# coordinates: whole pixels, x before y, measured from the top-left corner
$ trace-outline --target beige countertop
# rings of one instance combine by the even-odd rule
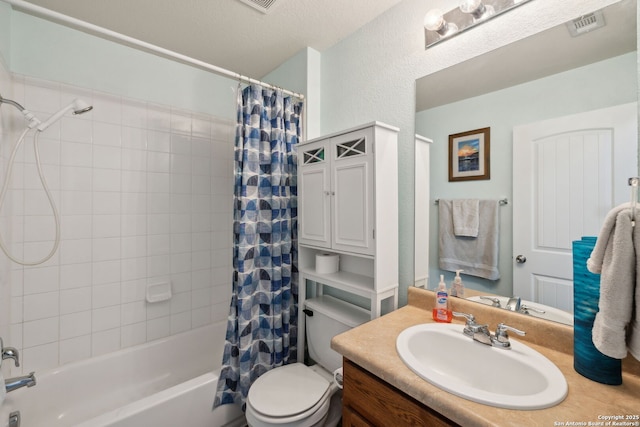
[[[452,298],[452,309],[474,314],[480,323],[489,323],[492,330],[499,321],[527,331],[526,341],[520,337],[511,339],[523,342],[544,355],[559,367],[567,380],[569,391],[564,401],[552,408],[526,411],[496,408],[467,400],[437,388],[419,377],[406,367],[396,352],[396,338],[403,329],[416,324],[433,322],[431,315],[433,293],[416,288],[409,288],[409,305],[337,336],[332,341],[332,348],[344,356],[390,384],[462,426],[546,426],[591,425],[614,426],[602,418],[614,415],[624,417],[615,422],[629,421],[640,426],[640,388],[640,364],[629,356],[624,364],[623,384],[618,386],[605,385],[590,380],[577,373],[573,367],[573,331],[571,327],[537,319],[533,321],[526,316],[508,312],[468,301]],[[482,361],[478,361],[478,368],[482,370]],[[637,417],[627,421],[626,416]]]

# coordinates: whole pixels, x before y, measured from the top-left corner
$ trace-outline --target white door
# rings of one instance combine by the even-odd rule
[[[329,159],[329,154],[327,150],[328,141],[322,141],[301,146],[299,151],[300,165],[298,172],[298,187],[301,210],[299,214],[299,243],[326,248],[331,248],[330,208],[331,204],[331,181]]]
[[[372,132],[368,129],[332,138],[332,155],[333,187],[335,194],[333,198],[333,245],[335,249],[371,255],[375,252],[373,242],[373,191]]]
[[[573,308],[573,289],[572,242],[584,236],[597,236],[605,216],[611,208],[630,199],[629,177],[637,176],[637,104],[632,103],[619,106],[572,115],[514,127],[513,166],[513,277],[514,295],[572,312]]]

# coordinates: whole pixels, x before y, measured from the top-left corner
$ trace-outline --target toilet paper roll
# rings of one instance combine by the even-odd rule
[[[323,274],[328,274],[337,272],[339,268],[339,256],[336,254],[326,253],[316,254],[316,273]]]
[[[343,369],[342,367],[337,369],[333,372],[334,381],[337,386],[341,389],[343,388]]]

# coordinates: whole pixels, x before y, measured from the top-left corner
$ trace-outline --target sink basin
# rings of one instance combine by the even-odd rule
[[[533,311],[529,311],[529,315],[536,317],[561,323],[572,326],[574,322],[573,314],[560,309],[543,304],[526,300],[522,300],[520,305],[525,305],[532,308],[545,311],[545,313],[538,313]],[[466,299],[488,305],[493,303],[489,300],[476,296],[466,298]],[[497,296],[490,296],[499,300],[502,308],[506,307],[509,297]]]
[[[463,334],[463,326],[456,324],[437,324],[422,324],[410,327],[400,333],[396,342],[396,347],[400,357],[409,368],[423,379],[440,388],[461,397],[480,403],[501,408],[529,410],[552,407],[564,400],[568,390],[566,381],[560,370],[546,357],[529,347],[511,338],[511,350],[502,349],[482,344]]]

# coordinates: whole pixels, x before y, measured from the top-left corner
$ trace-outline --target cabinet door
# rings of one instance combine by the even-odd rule
[[[333,197],[332,236],[334,249],[373,255],[375,251],[374,245],[373,214],[374,207],[373,194],[373,135],[371,129],[365,129],[336,137],[331,139],[331,146]]]
[[[331,247],[330,221],[331,191],[329,160],[329,154],[327,149],[328,141],[318,141],[318,142],[300,146],[298,178],[298,190],[300,211],[298,212],[299,222],[299,243],[327,248]]]

